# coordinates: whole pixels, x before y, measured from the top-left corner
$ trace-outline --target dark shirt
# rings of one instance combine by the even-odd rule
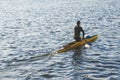
[[[74,38],[80,38],[80,34],[82,31],[83,35],[83,39],[85,34],[83,29],[81,28],[83,27],[77,26],[74,28]]]

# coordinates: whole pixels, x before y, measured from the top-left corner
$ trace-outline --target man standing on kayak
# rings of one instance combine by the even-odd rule
[[[78,22],[75,24],[77,24],[74,28],[74,38],[77,42],[82,40],[80,36],[81,31],[83,35],[83,40],[84,38],[85,32],[84,31],[80,25],[80,21],[76,21]]]

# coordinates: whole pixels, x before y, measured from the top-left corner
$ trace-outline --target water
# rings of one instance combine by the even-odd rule
[[[47,0],[0,0],[0,44],[1,42],[0,49],[0,80],[57,80],[120,80],[120,49],[119,51],[120,46],[119,41],[120,43],[120,5],[119,7],[120,1],[118,0],[51,0],[53,1]],[[91,47],[78,52],[72,51],[65,52],[61,54],[57,54],[49,59],[49,53],[58,49],[62,46],[72,41],[73,41],[73,29],[77,20],[80,20],[82,24],[81,24],[86,34],[91,35],[98,34],[99,38],[94,42]]]

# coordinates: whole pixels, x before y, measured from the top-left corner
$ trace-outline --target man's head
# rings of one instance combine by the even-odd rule
[[[79,26],[81,22],[79,21],[77,21],[77,25]]]

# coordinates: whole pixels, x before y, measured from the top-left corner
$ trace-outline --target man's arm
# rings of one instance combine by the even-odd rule
[[[83,35],[83,40],[85,36],[85,33],[83,29],[81,28]]]

